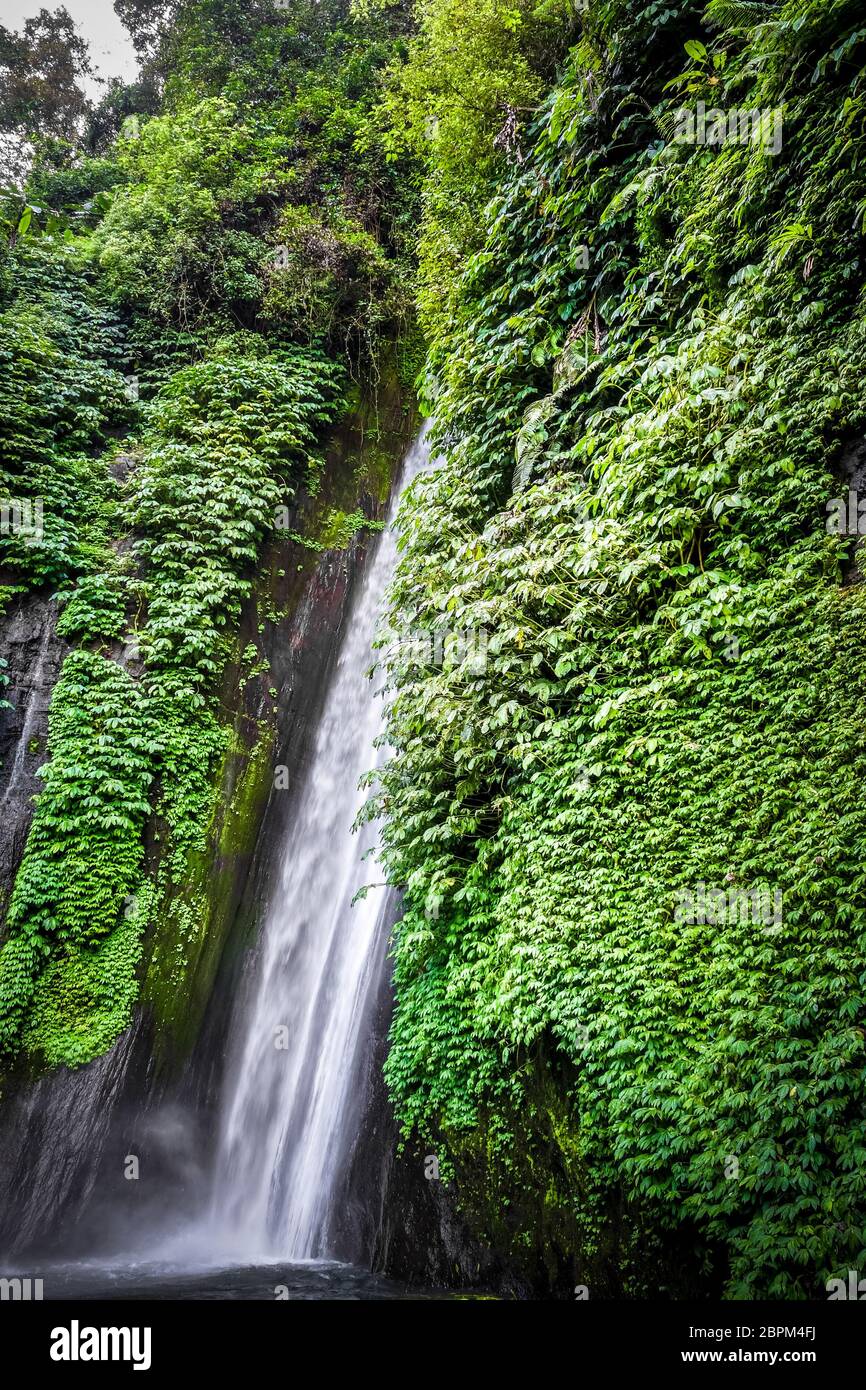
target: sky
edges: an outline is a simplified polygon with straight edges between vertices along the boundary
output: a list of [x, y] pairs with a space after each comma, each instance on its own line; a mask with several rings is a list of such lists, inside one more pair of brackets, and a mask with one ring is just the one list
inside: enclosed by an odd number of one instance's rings
[[[93, 66], [103, 78], [120, 77], [127, 81], [134, 80], [137, 68], [134, 49], [130, 38], [113, 9], [112, 0], [0, 0], [0, 23], [10, 30], [20, 30], [25, 19], [35, 16], [42, 9], [55, 10], [61, 3], [68, 10], [79, 33], [88, 42]], [[83, 84], [91, 98], [98, 97], [103, 89], [89, 78]]]

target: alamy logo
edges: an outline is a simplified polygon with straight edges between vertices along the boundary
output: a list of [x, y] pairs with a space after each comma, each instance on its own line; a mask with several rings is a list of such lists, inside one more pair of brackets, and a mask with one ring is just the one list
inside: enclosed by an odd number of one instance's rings
[[769, 888], [737, 889], [708, 888], [703, 882], [696, 884], [695, 890], [683, 890], [678, 894], [674, 917], [676, 922], [694, 925], [723, 925], [741, 923], [762, 923], [767, 930], [780, 929], [782, 922], [782, 892], [778, 889], [772, 892]]
[[444, 666], [462, 668], [470, 675], [481, 675], [487, 667], [489, 633], [484, 629], [447, 630], [437, 629], [411, 628], [396, 636], [394, 647], [400, 658], [408, 667], [423, 668], [440, 668]]
[[829, 1301], [846, 1300], [861, 1301], [866, 1300], [866, 1278], [860, 1279], [858, 1270], [849, 1269], [847, 1273], [847, 1282], [841, 1278], [828, 1279], [825, 1285], [829, 1296]]
[[7, 535], [12, 534], [31, 545], [41, 544], [43, 537], [43, 498], [10, 499], [0, 502], [0, 534]]
[[840, 535], [859, 535], [866, 534], [866, 499], [860, 500], [857, 490], [848, 491], [847, 499], [835, 497], [826, 503], [827, 514], [826, 527], [829, 534]]
[[774, 108], [721, 110], [717, 108], [707, 109], [704, 101], [699, 101], [695, 110], [681, 108], [675, 115], [674, 142], [713, 146], [734, 143], [746, 144], [750, 142], [762, 145], [766, 154], [778, 154], [782, 147], [783, 119], [781, 111]]
[[440, 916], [440, 912], [443, 899], [442, 895], [431, 889], [426, 898], [424, 911], [425, 919], [429, 921], [438, 921]]
[[73, 1319], [69, 1327], [55, 1327], [51, 1333], [50, 1358], [55, 1361], [132, 1361], [134, 1370], [148, 1370], [151, 1364], [151, 1329], [135, 1327], [80, 1327], [78, 1320]]
[[15, 1277], [11, 1278], [0, 1278], [0, 1301], [43, 1301], [43, 1282], [41, 1278], [36, 1279]]

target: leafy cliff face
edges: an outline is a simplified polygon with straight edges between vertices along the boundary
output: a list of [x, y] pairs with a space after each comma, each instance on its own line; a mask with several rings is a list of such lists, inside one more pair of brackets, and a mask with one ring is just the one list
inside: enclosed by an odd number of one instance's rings
[[[62, 609], [57, 631], [73, 645], [52, 697], [41, 793], [0, 936], [0, 1050], [7, 1060], [23, 1052], [38, 1065], [79, 1065], [107, 1049], [132, 1017], [143, 961], [162, 958], [162, 936], [185, 958], [186, 945], [201, 938], [211, 909], [199, 870], [215, 832], [243, 686], [268, 670], [255, 643], [251, 660], [240, 660], [238, 629], [263, 553], [275, 538], [285, 540], [301, 494], [318, 490], [325, 432], [357, 405], [349, 374], [395, 384], [393, 341], [407, 311], [403, 230], [412, 187], [400, 194], [374, 134], [354, 153], [401, 25], [386, 18], [359, 27], [344, 4], [299, 5], [288, 11], [198, 0], [165, 13], [149, 63], [150, 97], [134, 87], [115, 106], [132, 108], [117, 140], [105, 142], [106, 109], [72, 123], [63, 143], [6, 106], [0, 124], [30, 137], [35, 151], [28, 181], [2, 189], [0, 273], [0, 483], [4, 498], [2, 598], [14, 606], [29, 592], [58, 591]], [[353, 491], [348, 511], [318, 518], [309, 544], [345, 546], [366, 520]], [[236, 796], [268, 797], [256, 747], [246, 750], [259, 772]], [[369, 463], [377, 426], [375, 411], [361, 458]], [[265, 718], [259, 730], [262, 756], [273, 732]], [[174, 993], [183, 986], [183, 970], [171, 967]]]
[[[580, 19], [562, 76], [489, 174], [483, 245], [446, 275], [447, 314], [431, 314], [430, 384], [442, 461], [404, 506], [406, 552], [392, 597], [394, 702], [389, 733], [396, 752], [383, 778], [391, 875], [408, 889], [396, 950], [397, 1013], [387, 1073], [403, 1122], [448, 1153], [480, 1226], [532, 1264], [545, 1246], [553, 1280], [574, 1268], [596, 1288], [648, 1294], [677, 1287], [670, 1260], [656, 1264], [642, 1232], [677, 1230], [732, 1295], [810, 1295], [863, 1256], [864, 773], [860, 647], [866, 593], [851, 559], [855, 541], [826, 524], [863, 445], [864, 407], [862, 128], [863, 37], [856, 6], [791, 1], [773, 6], [599, 3]], [[457, 647], [438, 664], [421, 658], [413, 629], [487, 633], [486, 662]], [[725, 122], [701, 142], [698, 103]], [[429, 49], [414, 57], [408, 85], [427, 81]], [[454, 160], [432, 143], [430, 185]], [[729, 111], [765, 113], [731, 126]]]

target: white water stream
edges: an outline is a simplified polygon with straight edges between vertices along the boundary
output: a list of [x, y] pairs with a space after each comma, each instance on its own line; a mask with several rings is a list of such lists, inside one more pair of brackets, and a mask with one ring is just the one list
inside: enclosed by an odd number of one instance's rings
[[357, 889], [379, 876], [374, 862], [361, 856], [377, 837], [375, 826], [358, 835], [351, 828], [365, 798], [358, 781], [378, 761], [374, 741], [382, 729], [383, 705], [367, 675], [373, 656], [372, 645], [384, 595], [396, 563], [396, 541], [391, 528], [400, 491], [425, 464], [429, 453], [423, 434], [407, 456], [384, 530], [358, 587], [317, 732], [309, 772], [282, 852], [277, 881], [266, 915], [252, 984], [240, 1020], [236, 1018], [220, 1118], [214, 1198], [209, 1220], [210, 1234], [223, 1251], [241, 1260], [272, 1256], [300, 1260], [326, 1256], [334, 1193], [350, 1151], [358, 1116], [352, 1091], [381, 967], [384, 893], [376, 888], [352, 906]]

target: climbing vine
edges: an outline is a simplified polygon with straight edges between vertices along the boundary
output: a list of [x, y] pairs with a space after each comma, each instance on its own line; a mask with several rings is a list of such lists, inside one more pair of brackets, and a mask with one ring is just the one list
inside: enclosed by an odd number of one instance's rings
[[[854, 6], [798, 3], [772, 5], [758, 27], [737, 6], [652, 4], [592, 6], [560, 81], [491, 181], [483, 245], [458, 268], [448, 321], [433, 315], [429, 383], [441, 459], [403, 505], [404, 556], [391, 597], [391, 626], [486, 630], [487, 665], [419, 663], [411, 643], [390, 646], [390, 758], [375, 805], [387, 814], [387, 858], [393, 880], [406, 886], [407, 911], [395, 938], [397, 1009], [386, 1073], [405, 1129], [446, 1150], [481, 1227], [524, 1250], [555, 1217], [560, 1260], [584, 1260], [600, 1286], [647, 1294], [647, 1260], [632, 1260], [635, 1232], [694, 1230], [693, 1258], [734, 1296], [813, 1296], [827, 1277], [862, 1262], [865, 946], [860, 651], [865, 599], [851, 539], [827, 530], [828, 507], [863, 457], [864, 257], [861, 196], [863, 41]], [[769, 138], [775, 115], [749, 138], [710, 145], [679, 138], [676, 113], [683, 101], [782, 113], [781, 148]], [[680, 906], [697, 887], [780, 894], [778, 921], [735, 911], [684, 916]]]

